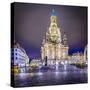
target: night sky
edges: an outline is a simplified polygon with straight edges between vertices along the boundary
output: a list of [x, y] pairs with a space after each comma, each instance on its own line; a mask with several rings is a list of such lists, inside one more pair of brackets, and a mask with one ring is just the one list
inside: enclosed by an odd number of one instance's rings
[[51, 12], [54, 7], [56, 13], [58, 26], [61, 30], [62, 37], [65, 31], [68, 37], [69, 53], [70, 54], [71, 54], [78, 51], [83, 51], [85, 46], [86, 44], [87, 46], [87, 7], [71, 6], [53, 5], [38, 4], [22, 3], [15, 3], [15, 14], [14, 19], [15, 19], [14, 23], [15, 37], [16, 42], [17, 42], [25, 49], [27, 54], [29, 57], [30, 58], [39, 58], [40, 56], [40, 49], [43, 38], [44, 37], [46, 32], [48, 29], [50, 21]]

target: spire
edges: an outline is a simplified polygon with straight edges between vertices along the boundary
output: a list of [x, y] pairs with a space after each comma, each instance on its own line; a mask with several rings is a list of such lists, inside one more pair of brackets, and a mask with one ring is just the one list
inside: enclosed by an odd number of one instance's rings
[[51, 14], [52, 16], [56, 16], [56, 13], [54, 8], [53, 7]]

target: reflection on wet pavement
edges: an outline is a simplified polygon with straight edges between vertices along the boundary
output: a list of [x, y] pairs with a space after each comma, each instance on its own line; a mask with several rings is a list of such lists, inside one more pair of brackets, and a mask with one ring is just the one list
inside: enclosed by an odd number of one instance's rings
[[74, 84], [83, 83], [87, 83], [87, 68], [81, 69], [74, 66], [69, 65], [67, 66], [63, 67], [65, 68], [61, 67], [57, 68], [57, 70], [48, 70], [44, 72], [39, 70], [37, 71], [39, 72], [27, 73], [20, 73], [15, 75], [15, 86], [18, 87], [29, 86], [33, 86], [48, 85], [55, 85], [70, 84]]

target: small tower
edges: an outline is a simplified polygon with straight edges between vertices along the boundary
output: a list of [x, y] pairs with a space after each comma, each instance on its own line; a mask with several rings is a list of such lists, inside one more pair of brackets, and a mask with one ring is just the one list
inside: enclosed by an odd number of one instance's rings
[[64, 31], [63, 40], [63, 45], [66, 46], [68, 45], [67, 42], [68, 41], [66, 33]]
[[45, 38], [43, 38], [42, 46], [43, 45], [44, 45], [46, 41], [45, 42]]

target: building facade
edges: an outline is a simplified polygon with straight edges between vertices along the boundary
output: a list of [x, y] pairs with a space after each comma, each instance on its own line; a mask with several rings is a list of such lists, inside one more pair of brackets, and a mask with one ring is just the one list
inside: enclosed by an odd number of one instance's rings
[[43, 40], [41, 48], [41, 58], [43, 63], [45, 63], [45, 59], [47, 56], [48, 62], [48, 64], [55, 64], [57, 62], [61, 62], [59, 61], [64, 60], [68, 58], [68, 50], [69, 48], [67, 44], [67, 35], [64, 33], [63, 37], [61, 37], [61, 30], [58, 26], [57, 21], [57, 17], [54, 9], [53, 8], [50, 19], [50, 23], [47, 31], [46, 34], [45, 38], [43, 38]]
[[32, 59], [31, 63], [30, 61], [30, 66], [34, 66], [38, 67], [42, 66], [42, 64], [41, 59]]
[[16, 65], [20, 67], [27, 66], [29, 65], [29, 58], [26, 53], [25, 51], [18, 43], [14, 42], [14, 44], [12, 48], [11, 49], [11, 61], [12, 65]]
[[71, 57], [71, 62], [75, 64], [78, 63], [84, 63], [84, 54], [81, 52], [75, 52], [77, 53], [73, 53]]

